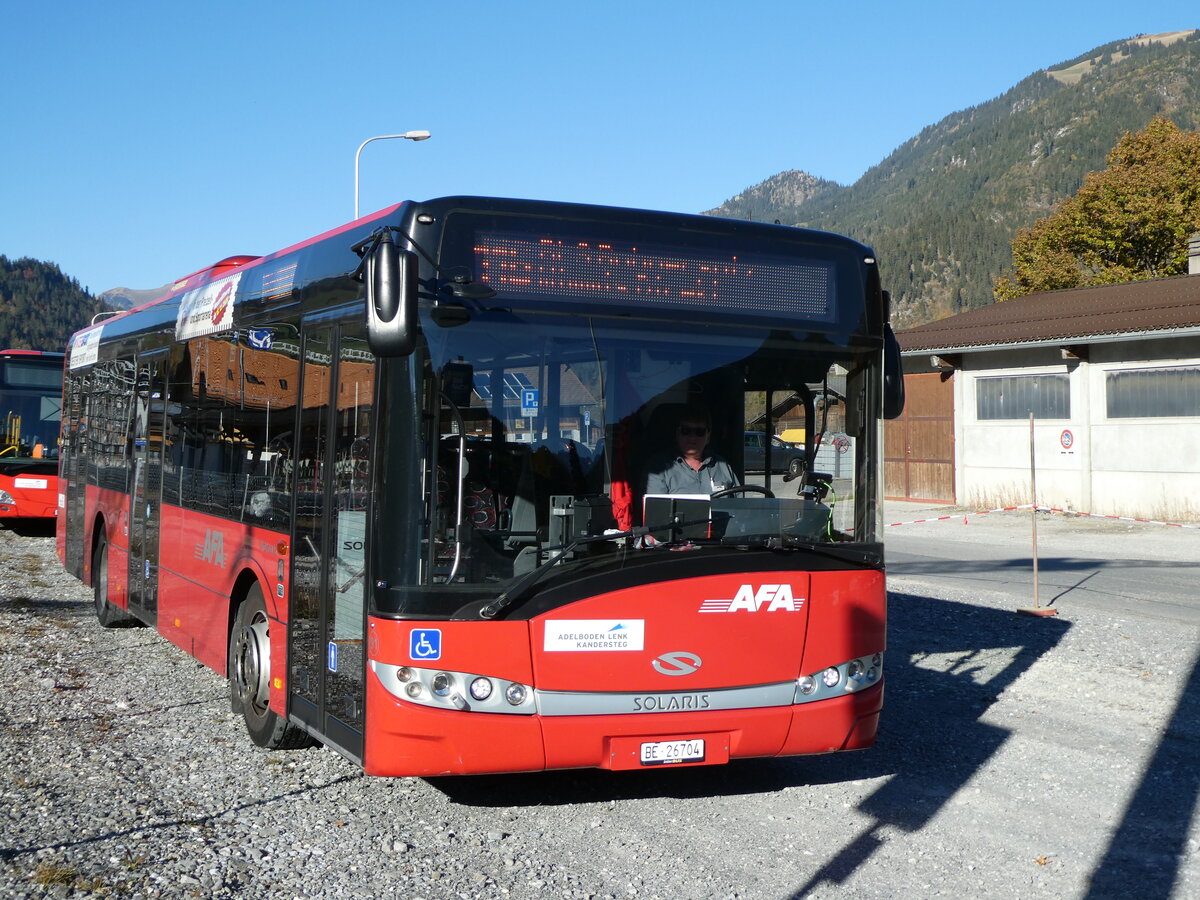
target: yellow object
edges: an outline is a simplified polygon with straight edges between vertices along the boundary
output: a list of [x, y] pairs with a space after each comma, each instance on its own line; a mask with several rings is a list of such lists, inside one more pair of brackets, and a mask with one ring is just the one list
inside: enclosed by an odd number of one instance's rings
[[805, 440], [805, 429], [793, 428], [784, 430], [780, 435], [781, 440], [791, 443], [803, 443]]

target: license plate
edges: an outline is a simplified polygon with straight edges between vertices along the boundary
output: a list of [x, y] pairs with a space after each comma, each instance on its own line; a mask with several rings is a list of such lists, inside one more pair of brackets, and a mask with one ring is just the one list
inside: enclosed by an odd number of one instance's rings
[[701, 762], [705, 761], [705, 739], [679, 740], [641, 743], [640, 760], [642, 765], [665, 765]]

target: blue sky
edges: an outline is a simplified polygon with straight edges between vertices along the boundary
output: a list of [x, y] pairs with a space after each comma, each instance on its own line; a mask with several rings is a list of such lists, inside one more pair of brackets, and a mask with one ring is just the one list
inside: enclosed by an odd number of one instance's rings
[[429, 142], [379, 141], [362, 151], [360, 200], [363, 213], [403, 200], [469, 192], [700, 212], [787, 168], [850, 184], [925, 125], [1002, 93], [1027, 75], [1115, 39], [1200, 26], [1195, 1], [1013, 0], [1003, 4], [860, 2], [631, 2], [396, 0], [177, 3], [66, 0], [45, 4], [9, 0], [0, 4], [5, 46], [0, 58], [0, 255], [51, 260], [95, 293], [112, 287], [153, 288], [232, 254], [276, 251], [354, 217], [354, 152], [364, 138], [415, 129], [432, 131]]

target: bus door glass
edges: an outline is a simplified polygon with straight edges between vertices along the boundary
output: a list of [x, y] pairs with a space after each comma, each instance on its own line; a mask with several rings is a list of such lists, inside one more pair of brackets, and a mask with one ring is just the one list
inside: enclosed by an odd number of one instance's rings
[[361, 756], [364, 694], [365, 558], [367, 507], [370, 485], [370, 448], [375, 378], [375, 361], [368, 351], [360, 324], [345, 324], [339, 328], [323, 325], [306, 330], [303, 357], [302, 406], [296, 456], [296, 511], [293, 541], [292, 609], [289, 627], [292, 711], [348, 752]]
[[147, 621], [153, 622], [156, 614], [159, 552], [160, 504], [161, 497], [166, 353], [151, 358], [143, 357], [137, 362], [135, 386], [132, 459], [133, 475], [130, 498], [129, 602], [131, 607], [139, 610]]
[[[88, 450], [87, 431], [89, 424], [87, 413], [88, 398], [87, 392], [92, 373], [69, 372], [65, 380], [68, 403], [64, 411], [60, 452], [60, 493], [64, 495], [66, 502], [65, 533], [82, 536], [86, 512], [86, 494], [85, 485], [88, 467]], [[63, 549], [66, 569], [73, 573], [83, 573], [83, 540], [67, 540]]]

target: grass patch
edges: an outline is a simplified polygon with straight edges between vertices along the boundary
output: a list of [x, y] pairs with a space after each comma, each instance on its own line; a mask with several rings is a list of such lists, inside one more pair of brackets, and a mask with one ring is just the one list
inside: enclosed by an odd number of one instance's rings
[[45, 862], [38, 864], [31, 878], [34, 883], [42, 887], [63, 886], [72, 886], [79, 874], [77, 870], [72, 867], [57, 863]]

